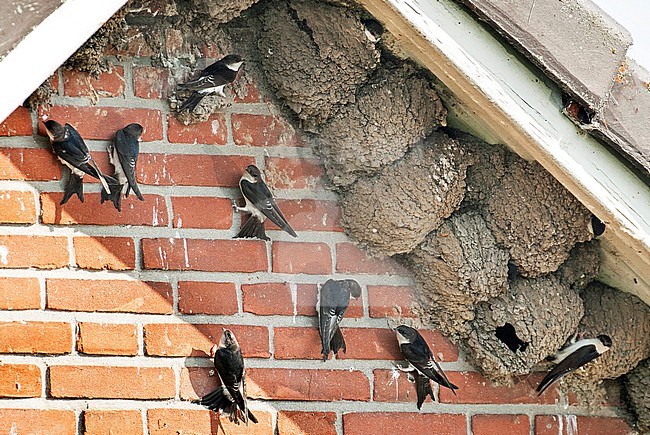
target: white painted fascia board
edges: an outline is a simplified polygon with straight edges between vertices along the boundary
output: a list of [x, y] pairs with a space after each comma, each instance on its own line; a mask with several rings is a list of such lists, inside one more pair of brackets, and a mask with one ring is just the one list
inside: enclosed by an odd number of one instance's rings
[[29, 33], [0, 63], [0, 122], [4, 120], [35, 90], [49, 77], [114, 14], [125, 4], [127, 0], [67, 0]]
[[524, 158], [537, 160], [589, 209], [607, 224], [607, 230], [601, 238], [602, 260], [600, 279], [615, 287], [635, 294], [650, 305], [650, 188], [595, 139], [581, 131], [561, 113], [560, 94], [558, 89], [536, 73], [461, 7], [450, 0], [359, 0], [375, 16], [398, 41], [405, 53], [431, 71], [448, 88], [469, 118], [467, 124], [473, 124], [487, 136], [507, 145]]

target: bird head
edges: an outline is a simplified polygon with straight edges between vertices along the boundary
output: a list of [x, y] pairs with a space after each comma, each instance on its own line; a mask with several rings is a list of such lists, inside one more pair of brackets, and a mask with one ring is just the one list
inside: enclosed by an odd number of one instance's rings
[[234, 71], [238, 71], [242, 65], [243, 61], [240, 55], [234, 54], [229, 54], [220, 60], [221, 63], [226, 65], [229, 69], [230, 69]]
[[383, 26], [377, 21], [373, 19], [363, 19], [362, 22], [364, 26], [364, 31], [367, 38], [373, 43], [379, 42], [384, 31]]
[[123, 128], [124, 132], [138, 139], [139, 141], [139, 139], [143, 133], [144, 129], [143, 129], [142, 125], [141, 125], [137, 123], [132, 123]]
[[612, 346], [612, 342], [611, 338], [607, 335], [601, 334], [603, 335], [598, 335], [597, 337], [601, 342], [604, 346], [608, 347], [608, 348]]
[[261, 179], [261, 173], [259, 169], [254, 165], [250, 165], [246, 168], [246, 172], [255, 180], [253, 181], [257, 181]]
[[53, 120], [46, 120], [44, 124], [46, 132], [52, 142], [53, 141], [62, 140], [65, 136], [65, 128], [59, 123]]
[[219, 347], [237, 347], [239, 346], [234, 334], [229, 330], [224, 328], [223, 333], [220, 342]]
[[351, 297], [355, 298], [355, 299], [361, 296], [361, 288], [359, 284], [355, 280], [349, 279], [345, 281], [345, 285], [346, 284], [350, 293]]
[[400, 344], [405, 343], [412, 343], [416, 340], [418, 332], [415, 329], [405, 325], [401, 325], [396, 328], [396, 332], [397, 338]]

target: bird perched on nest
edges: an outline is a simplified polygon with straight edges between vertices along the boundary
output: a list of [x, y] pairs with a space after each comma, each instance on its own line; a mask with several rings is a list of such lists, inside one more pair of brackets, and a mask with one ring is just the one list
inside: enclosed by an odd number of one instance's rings
[[572, 343], [562, 349], [549, 359], [557, 364], [544, 378], [537, 387], [536, 391], [540, 395], [555, 382], [564, 376], [574, 371], [599, 357], [604, 353], [609, 350], [612, 345], [612, 339], [607, 335], [599, 335], [594, 339], [583, 339]]
[[246, 204], [245, 207], [239, 207], [233, 202], [233, 208], [238, 212], [246, 212], [252, 214], [247, 222], [243, 225], [236, 238], [258, 238], [264, 240], [269, 240], [265, 233], [264, 226], [264, 222], [267, 218], [279, 227], [294, 237], [298, 236], [288, 223], [279, 208], [268, 187], [262, 178], [260, 170], [255, 165], [249, 165], [240, 179], [239, 185]]
[[345, 353], [347, 349], [345, 341], [339, 326], [348, 307], [350, 299], [360, 297], [361, 293], [361, 287], [356, 281], [351, 279], [341, 280], [334, 280], [330, 279], [321, 287], [319, 295], [318, 307], [319, 321], [319, 330], [321, 337], [322, 351], [323, 361], [326, 361], [331, 351], [336, 355], [340, 349]]
[[139, 144], [140, 138], [143, 132], [143, 128], [140, 124], [132, 123], [117, 132], [115, 136], [114, 143], [109, 144], [108, 150], [110, 162], [115, 168], [114, 176], [118, 183], [114, 185], [108, 183], [111, 189], [110, 193], [103, 189], [101, 193], [101, 203], [108, 200], [112, 201], [117, 210], [121, 212], [121, 194], [126, 184], [126, 189], [125, 196], [128, 198], [131, 189], [140, 200], [144, 201], [136, 180], [135, 170], [139, 152]]
[[249, 420], [254, 423], [258, 423], [257, 419], [247, 406], [245, 371], [244, 362], [239, 344], [231, 330], [224, 329], [219, 345], [215, 345], [211, 351], [214, 355], [214, 364], [222, 383], [219, 387], [199, 400], [198, 402], [209, 409], [224, 415], [237, 424], [241, 421], [248, 425]]
[[99, 169], [92, 157], [84, 141], [78, 132], [69, 124], [62, 125], [54, 120], [49, 120], [44, 122], [45, 129], [51, 143], [54, 152], [57, 157], [66, 167], [70, 169], [71, 173], [64, 190], [64, 195], [61, 201], [61, 205], [65, 204], [72, 196], [76, 194], [80, 201], [84, 203], [83, 188], [83, 177], [87, 174], [97, 179], [101, 182], [103, 189], [110, 193], [111, 189], [108, 185], [116, 185], [119, 183], [115, 179], [102, 173]]
[[409, 364], [407, 368], [397, 367], [402, 371], [411, 372], [416, 385], [417, 401], [417, 407], [420, 409], [428, 394], [434, 400], [433, 391], [431, 387], [430, 380], [450, 389], [455, 394], [457, 387], [449, 381], [444, 372], [435, 360], [431, 351], [425, 340], [417, 330], [411, 327], [405, 325], [401, 325], [396, 328], [396, 334], [401, 352]]
[[193, 91], [191, 95], [185, 100], [178, 110], [179, 113], [185, 110], [192, 112], [204, 97], [211, 94], [217, 94], [223, 97], [226, 96], [223, 90], [226, 85], [233, 82], [236, 78], [237, 74], [243, 63], [241, 56], [234, 54], [229, 54], [201, 71], [199, 77], [183, 84], [177, 85], [181, 89], [185, 89]]

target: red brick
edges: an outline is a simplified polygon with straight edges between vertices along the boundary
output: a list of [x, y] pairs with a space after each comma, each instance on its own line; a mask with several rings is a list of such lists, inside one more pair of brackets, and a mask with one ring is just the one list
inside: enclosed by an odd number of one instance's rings
[[336, 430], [335, 426], [336, 418], [336, 414], [332, 412], [314, 412], [292, 411], [280, 411], [278, 414], [278, 435], [336, 435]]
[[63, 70], [64, 95], [76, 97], [90, 97], [94, 98], [101, 97], [116, 97], [124, 94], [125, 83], [123, 67], [119, 66], [112, 66], [111, 71], [100, 73], [98, 77], [94, 78], [91, 74], [73, 70]]
[[391, 275], [410, 276], [410, 272], [399, 264], [394, 260], [389, 258], [383, 259], [373, 258], [369, 256], [362, 250], [353, 244], [348, 242], [343, 242], [336, 245], [337, 258], [336, 271], [344, 273], [355, 273], [385, 275]]
[[179, 312], [185, 314], [231, 315], [238, 313], [238, 305], [235, 285], [232, 283], [210, 282], [202, 282], [182, 281], [178, 283], [178, 296]]
[[168, 115], [167, 119], [168, 125], [168, 139], [170, 143], [201, 144], [225, 145], [227, 138], [227, 125], [224, 113], [218, 113], [213, 115], [206, 121], [190, 125], [184, 125], [177, 120], [174, 115]]
[[132, 270], [135, 266], [135, 248], [133, 239], [125, 237], [108, 237], [94, 236], [92, 237], [74, 237], [73, 241], [77, 266], [83, 269], [92, 269], [99, 270], [103, 269], [116, 270]]
[[319, 274], [326, 275], [332, 273], [332, 262], [330, 248], [326, 243], [310, 243], [288, 242], [273, 242], [272, 247], [272, 266], [273, 272], [297, 274], [301, 273], [310, 274]]
[[175, 398], [175, 376], [172, 368], [166, 367], [122, 367], [100, 366], [49, 366], [49, 379], [50, 383], [49, 396], [53, 398], [109, 398], [153, 400]]
[[231, 272], [244, 272], [267, 271], [266, 245], [264, 241], [250, 240], [214, 240], [192, 239], [162, 239], [142, 239], [143, 261], [145, 269], [183, 270]]
[[[341, 232], [344, 230], [340, 225], [340, 209], [336, 201], [320, 201], [308, 199], [300, 200], [279, 200], [278, 205], [294, 230], [299, 231], [332, 231]], [[279, 228], [269, 220], [267, 220], [267, 229], [278, 230]]]
[[415, 300], [415, 296], [412, 287], [404, 286], [368, 286], [368, 296], [369, 314], [371, 318], [400, 317], [415, 317], [412, 310]]
[[36, 208], [33, 193], [28, 191], [8, 190], [0, 191], [0, 223], [36, 223]]
[[323, 170], [318, 159], [269, 157], [266, 159], [264, 175], [267, 183], [271, 188], [280, 189], [305, 189], [324, 188]]
[[112, 435], [116, 434], [125, 435], [144, 435], [142, 416], [140, 411], [136, 410], [85, 410], [83, 413], [84, 430], [84, 435]]
[[39, 367], [35, 365], [31, 365], [23, 364], [19, 365], [11, 364], [0, 364], [0, 397], [41, 397], [42, 381], [41, 371]]
[[294, 311], [290, 286], [288, 283], [261, 283], [257, 284], [242, 284], [243, 311], [259, 315], [292, 315]]
[[24, 107], [20, 106], [5, 119], [0, 125], [0, 136], [31, 136], [33, 131], [32, 128], [32, 122], [29, 110]]
[[465, 404], [470, 403], [493, 404], [552, 404], [559, 400], [557, 390], [553, 389], [547, 390], [544, 395], [538, 397], [535, 391], [535, 381], [532, 377], [527, 380], [524, 378], [520, 380], [512, 386], [495, 386], [480, 374], [476, 372], [447, 372], [447, 376], [451, 382], [459, 387], [455, 395], [447, 389], [442, 389], [440, 393], [440, 403], [461, 403]]
[[530, 423], [528, 415], [474, 415], [472, 418], [472, 431], [473, 435], [530, 435]]
[[0, 179], [5, 180], [17, 180], [42, 181], [57, 180], [61, 178], [61, 165], [51, 151], [47, 149], [0, 148]]
[[[417, 400], [415, 385], [408, 380], [405, 374], [396, 370], [377, 369], [373, 371], [374, 379], [374, 389], [373, 400], [377, 402], [411, 402], [415, 404]], [[393, 373], [395, 373], [396, 378], [393, 378]], [[432, 399], [428, 398], [427, 402]]]
[[137, 355], [138, 351], [138, 337], [136, 325], [130, 324], [108, 324], [102, 323], [78, 322], [77, 343], [77, 349], [80, 353], [96, 355]]
[[180, 384], [180, 399], [188, 401], [193, 401], [198, 399], [213, 391], [217, 386], [222, 385], [218, 374], [213, 367], [185, 367], [181, 369]]
[[61, 322], [0, 322], [0, 353], [37, 354], [65, 354], [70, 352], [72, 348], [72, 332], [70, 324]]
[[457, 435], [467, 435], [467, 428], [465, 416], [457, 414], [431, 414], [409, 413], [349, 413], [343, 415], [344, 434], [350, 435], [385, 434], [392, 433], [414, 435], [429, 435], [434, 434]]
[[163, 409], [147, 409], [149, 435], [158, 435], [197, 434], [213, 434], [224, 433], [230, 435], [266, 435], [274, 433], [272, 415], [268, 412], [253, 410], [259, 424], [238, 425], [225, 418], [220, 419], [217, 413], [206, 410], [197, 410], [165, 408]]
[[221, 229], [230, 229], [232, 225], [232, 202], [229, 198], [207, 197], [197, 197], [172, 197], [173, 219], [173, 225], [177, 228], [198, 228]]
[[[48, 111], [39, 114], [48, 118], [53, 119], [63, 124], [68, 123], [72, 125], [84, 139], [91, 139], [106, 140], [113, 139], [116, 131], [133, 122], [137, 122], [143, 126], [145, 130], [142, 136], [143, 141], [161, 140], [163, 138], [162, 131], [162, 116], [159, 110], [138, 108], [102, 107], [52, 106]], [[44, 135], [45, 133], [42, 122], [39, 122], [39, 134]]]
[[138, 183], [154, 185], [167, 185], [225, 187], [238, 187], [240, 177], [247, 166], [254, 163], [254, 158], [249, 156], [205, 155], [189, 155], [177, 154], [173, 155], [161, 154], [141, 154], [138, 162], [137, 173]]
[[245, 95], [242, 97], [235, 95], [234, 100], [235, 103], [255, 103], [261, 101], [261, 96], [259, 90], [255, 84], [256, 83], [247, 83], [244, 85], [245, 91]]
[[252, 398], [270, 400], [326, 401], [352, 400], [361, 401], [370, 401], [370, 387], [368, 378], [361, 371], [351, 370], [295, 369], [264, 368], [248, 368], [247, 373], [248, 396]]
[[165, 200], [161, 195], [144, 195], [145, 201], [138, 201], [133, 195], [122, 201], [122, 211], [118, 212], [110, 202], [99, 205], [100, 193], [84, 193], [85, 200], [84, 204], [74, 198], [61, 207], [60, 203], [63, 193], [46, 192], [41, 194], [42, 214], [43, 223], [48, 224], [68, 225], [73, 224], [102, 225], [132, 225], [155, 226], [167, 226], [168, 216]]
[[72, 435], [77, 433], [77, 420], [74, 411], [70, 410], [53, 410], [31, 409], [0, 409], [0, 433], [7, 434], [53, 435]]
[[322, 358], [321, 353], [321, 342], [319, 332], [317, 328], [290, 327], [274, 327], [274, 357], [279, 360], [290, 359], [310, 359], [317, 360]]
[[30, 268], [51, 269], [68, 266], [69, 261], [68, 242], [67, 237], [36, 236], [9, 235], [0, 235], [0, 268]]
[[169, 70], [153, 67], [144, 66], [142, 67], [133, 67], [134, 95], [137, 97], [149, 99], [160, 99], [167, 95]]
[[48, 278], [46, 282], [47, 300], [47, 308], [52, 310], [77, 311], [125, 312], [140, 313], [170, 314], [174, 311], [171, 284], [163, 282], [150, 282], [126, 280], [96, 280]]
[[0, 309], [5, 310], [17, 310], [40, 309], [40, 285], [37, 278], [22, 278], [0, 277]]
[[556, 415], [539, 415], [535, 417], [535, 435], [555, 435], [559, 434], [594, 435], [631, 435], [637, 433], [628, 424], [625, 420], [619, 418], [601, 417], [594, 417], [567, 415], [562, 416]]
[[232, 114], [233, 141], [237, 145], [264, 147], [279, 145], [286, 146], [302, 146], [303, 144], [293, 128], [285, 119], [279, 116], [267, 115], [243, 114]]
[[270, 355], [268, 343], [268, 328], [261, 326], [207, 324], [184, 324], [147, 324], [144, 328], [144, 336], [145, 354], [152, 356], [209, 356], [210, 350], [214, 344], [219, 342], [224, 328], [230, 329], [235, 334], [242, 349], [243, 356], [251, 358], [268, 358]]

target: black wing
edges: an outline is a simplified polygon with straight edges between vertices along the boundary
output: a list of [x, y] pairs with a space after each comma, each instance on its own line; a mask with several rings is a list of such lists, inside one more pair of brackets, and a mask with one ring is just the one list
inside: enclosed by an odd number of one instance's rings
[[183, 84], [179, 84], [179, 87], [183, 89], [187, 89], [195, 91], [199, 91], [225, 85], [232, 82], [235, 79], [230, 80], [228, 78], [218, 75], [208, 75], [202, 76], [196, 79]]
[[61, 141], [57, 141], [52, 143], [53, 148], [57, 156], [74, 167], [94, 177], [99, 178], [95, 168], [89, 164], [91, 157], [89, 152], [83, 140], [73, 127], [66, 123], [65, 128], [67, 134], [65, 139]]
[[568, 356], [554, 367], [544, 378], [540, 383], [537, 388], [538, 395], [540, 395], [552, 384], [567, 374], [595, 359], [601, 355], [597, 352], [595, 345], [587, 345], [578, 349]]
[[424, 339], [419, 334], [414, 343], [400, 345], [400, 349], [407, 360], [412, 365], [422, 374], [441, 385], [451, 389], [452, 391], [459, 388], [448, 380], [444, 372], [434, 358], [433, 355]]
[[244, 196], [263, 214], [276, 225], [291, 235], [297, 237], [296, 233], [290, 226], [279, 209], [271, 193], [266, 184], [262, 181], [256, 183], [252, 183], [246, 180], [240, 180], [240, 187]]
[[431, 385], [430, 379], [422, 374], [415, 372], [414, 376], [416, 387], [417, 401], [417, 405], [418, 411], [426, 399], [428, 394], [431, 398], [431, 399], [435, 401]]
[[110, 190], [107, 180], [107, 178], [111, 178], [103, 175], [99, 169], [92, 157], [83, 139], [79, 134], [74, 127], [66, 123], [65, 128], [69, 136], [69, 141], [67, 142], [71, 144], [70, 148], [76, 148], [79, 154], [75, 156], [84, 156], [84, 162], [78, 166], [63, 157], [62, 158], [84, 172], [100, 180], [101, 183], [104, 189]]
[[322, 346], [322, 351], [324, 358], [328, 357], [330, 349], [330, 343], [337, 331], [349, 304], [349, 293], [347, 289], [339, 285], [334, 280], [328, 280], [321, 288], [320, 293], [319, 324]]
[[117, 151], [120, 164], [124, 172], [130, 187], [140, 200], [144, 200], [137, 184], [135, 171], [136, 169], [136, 164], [139, 153], [139, 144], [138, 139], [129, 134], [126, 134], [123, 130], [119, 130], [116, 134], [115, 141], [115, 147]]

